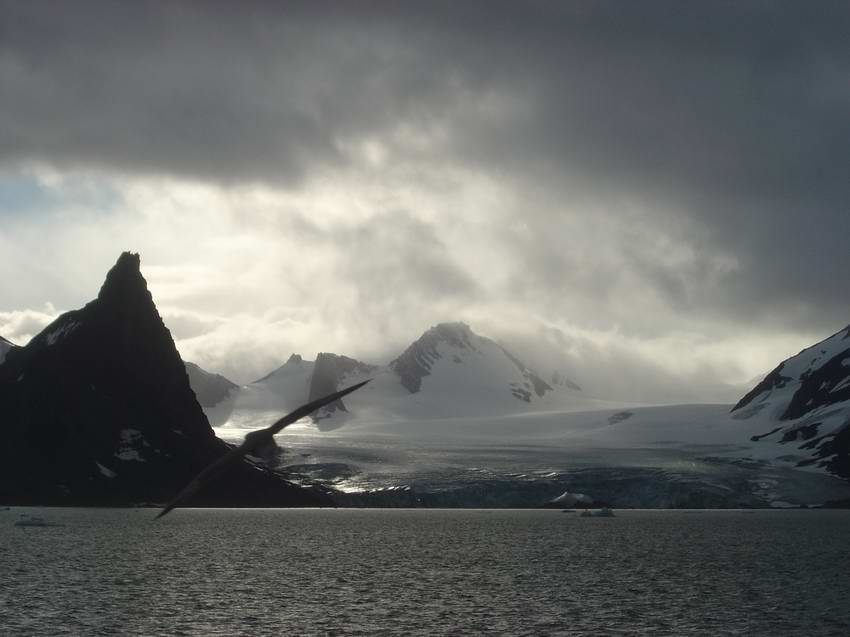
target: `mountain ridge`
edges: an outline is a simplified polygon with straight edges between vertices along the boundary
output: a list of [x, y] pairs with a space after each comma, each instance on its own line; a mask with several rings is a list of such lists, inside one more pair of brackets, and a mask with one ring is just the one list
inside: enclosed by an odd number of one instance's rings
[[[421, 417], [431, 409], [433, 416], [474, 415], [523, 411], [551, 401], [556, 394], [575, 399], [580, 388], [566, 378], [556, 386], [550, 385], [503, 346], [488, 338], [478, 335], [465, 322], [439, 323], [424, 332], [398, 356], [386, 365], [371, 364], [341, 354], [320, 352], [313, 362], [293, 353], [284, 364], [257, 380], [237, 390], [232, 410], [292, 409], [299, 404], [368, 378], [375, 379], [368, 387], [312, 415], [314, 421], [341, 421], [367, 414], [371, 417]], [[219, 416], [215, 420], [220, 424], [227, 420]]]

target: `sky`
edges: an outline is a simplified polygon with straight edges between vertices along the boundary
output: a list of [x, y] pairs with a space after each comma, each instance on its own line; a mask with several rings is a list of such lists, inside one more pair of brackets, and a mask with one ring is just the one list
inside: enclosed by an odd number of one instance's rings
[[92, 2], [0, 2], [0, 334], [22, 345], [60, 312], [79, 307], [95, 296], [105, 274], [123, 249], [141, 253], [143, 274], [183, 357], [244, 383], [263, 375], [297, 352], [308, 358], [326, 350], [380, 363], [390, 360], [432, 324], [461, 319], [547, 373], [558, 368], [596, 396], [653, 402], [727, 400], [785, 358], [850, 324], [847, 239], [850, 234], [850, 6], [845, 2], [475, 2]]

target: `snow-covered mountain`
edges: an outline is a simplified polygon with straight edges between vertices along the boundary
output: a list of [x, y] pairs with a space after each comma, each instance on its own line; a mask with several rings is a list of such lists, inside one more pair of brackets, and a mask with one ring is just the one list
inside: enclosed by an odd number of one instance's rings
[[779, 443], [801, 457], [800, 466], [819, 466], [836, 475], [850, 479], [850, 326], [781, 363], [733, 407], [734, 417], [742, 420], [760, 417], [765, 423], [765, 430], [754, 436], [753, 440], [766, 444]]
[[18, 347], [0, 335], [0, 363], [1, 365], [4, 361], [8, 352], [13, 349]]
[[[430, 329], [389, 365], [369, 370], [353, 366], [336, 377], [341, 386], [372, 376], [373, 382], [345, 399], [347, 412], [337, 411], [314, 426], [293, 427], [282, 434], [281, 443], [302, 458], [288, 468], [350, 492], [350, 503], [361, 505], [486, 506], [540, 506], [563, 492], [588, 494], [593, 500], [626, 507], [784, 507], [849, 501], [850, 489], [842, 469], [847, 447], [838, 446], [847, 429], [850, 341], [847, 330], [783, 363], [730, 411], [730, 405], [618, 406], [588, 399], [561, 377], [537, 384], [536, 375], [493, 341], [477, 335], [464, 324], [443, 324]], [[260, 426], [245, 419], [219, 431], [226, 438], [241, 438], [240, 426]]]
[[527, 403], [536, 402], [554, 389], [505, 349], [490, 339], [475, 334], [466, 323], [441, 323], [428, 330], [388, 366], [398, 375], [401, 384], [411, 393], [439, 394], [442, 399], [483, 399], [513, 406], [513, 401], [504, 399], [508, 397]]
[[595, 403], [583, 398], [577, 385], [565, 377], [557, 377], [551, 385], [498, 343], [475, 333], [465, 323], [443, 323], [429, 329], [388, 365], [378, 366], [333, 353], [320, 353], [315, 361], [308, 361], [295, 354], [282, 366], [268, 375], [238, 390], [225, 415], [209, 408], [205, 411], [213, 424], [248, 425], [262, 411], [288, 411], [304, 403], [370, 377], [373, 382], [349, 397], [318, 412], [312, 416], [324, 428], [335, 428], [345, 423], [485, 416], [592, 407]]
[[232, 393], [238, 389], [238, 385], [221, 375], [206, 371], [194, 363], [184, 362], [191, 389], [193, 390], [200, 405], [205, 408], [215, 406], [229, 398]]

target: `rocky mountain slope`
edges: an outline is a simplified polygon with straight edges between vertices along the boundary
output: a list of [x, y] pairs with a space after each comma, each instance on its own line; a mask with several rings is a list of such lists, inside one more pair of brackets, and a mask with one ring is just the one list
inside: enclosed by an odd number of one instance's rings
[[737, 403], [733, 409], [733, 416], [738, 419], [748, 419], [759, 416], [766, 421], [765, 431], [753, 437], [754, 441], [780, 444], [788, 448], [790, 453], [803, 456], [799, 462], [801, 466], [815, 465], [843, 478], [850, 478], [850, 326], [781, 363]]
[[193, 391], [200, 405], [205, 408], [214, 406], [228, 399], [239, 386], [221, 375], [209, 372], [190, 362], [184, 362], [190, 386]]
[[[109, 273], [97, 297], [83, 308], [62, 314], [24, 347], [11, 349], [0, 369], [0, 404], [4, 405], [0, 422], [4, 439], [0, 460], [0, 501], [19, 504], [124, 504], [167, 501], [201, 469], [227, 451], [227, 445], [216, 437], [189, 385], [186, 369], [157, 311], [140, 271], [138, 254], [123, 253]], [[197, 496], [193, 503], [212, 505], [316, 505], [329, 502], [324, 492], [298, 488], [270, 472], [244, 461]]]
[[4, 361], [8, 352], [13, 349], [18, 347], [0, 335], [0, 364]]

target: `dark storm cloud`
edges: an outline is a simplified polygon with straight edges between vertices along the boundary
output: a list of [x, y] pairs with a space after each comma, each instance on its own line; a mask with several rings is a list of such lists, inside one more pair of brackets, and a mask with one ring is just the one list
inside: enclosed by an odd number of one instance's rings
[[[521, 213], [532, 235], [527, 241], [515, 240], [507, 223], [501, 235], [523, 267], [510, 293], [541, 302], [554, 290], [583, 295], [615, 324], [624, 318], [603, 305], [634, 277], [673, 310], [683, 314], [774, 322], [789, 328], [826, 329], [850, 322], [850, 286], [847, 282], [850, 185], [850, 5], [844, 2], [792, 3], [771, 2], [289, 3], [0, 3], [0, 161], [10, 165], [33, 159], [61, 166], [89, 165], [226, 182], [259, 181], [292, 185], [323, 171], [357, 164], [350, 144], [374, 137], [398, 147], [397, 126], [444, 133], [394, 159], [468, 166], [530, 195]], [[563, 240], [565, 211], [589, 217], [606, 258], [599, 261]], [[398, 287], [432, 291], [441, 273], [431, 258], [420, 264], [408, 262]], [[379, 260], [363, 262], [364, 276], [394, 269]], [[679, 242], [690, 256], [667, 259]]]

